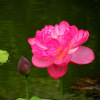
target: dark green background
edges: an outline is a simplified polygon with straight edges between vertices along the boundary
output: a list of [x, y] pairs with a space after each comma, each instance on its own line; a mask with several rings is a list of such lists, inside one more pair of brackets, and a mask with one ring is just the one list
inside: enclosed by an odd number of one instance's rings
[[[27, 58], [30, 62], [32, 57], [31, 48], [27, 41], [29, 37], [34, 37], [36, 32], [36, 30], [41, 30], [46, 24], [49, 25], [53, 25], [58, 24], [63, 20], [68, 21], [70, 25], [75, 25], [80, 29], [89, 30], [90, 35], [88, 41], [82, 45], [89, 47], [94, 51], [95, 55], [95, 60], [91, 63], [87, 65], [82, 66], [69, 64], [68, 70], [66, 74], [63, 78], [64, 78], [63, 83], [64, 94], [64, 98], [69, 97], [67, 96], [73, 93], [70, 88], [70, 85], [80, 78], [85, 77], [96, 76], [100, 76], [100, 45], [100, 1], [98, 0], [0, 0], [0, 49], [9, 51], [9, 59], [7, 63], [0, 65], [0, 100], [14, 100], [19, 97], [25, 98], [25, 80], [24, 76], [20, 75], [18, 72], [17, 68], [18, 62], [21, 56], [22, 55]], [[42, 69], [37, 68], [32, 66], [32, 70], [31, 74], [29, 78], [30, 86], [30, 97], [33, 96], [38, 96], [44, 98], [49, 98], [58, 99], [59, 97], [59, 80], [57, 80], [57, 81], [50, 77], [48, 73], [46, 68]]]

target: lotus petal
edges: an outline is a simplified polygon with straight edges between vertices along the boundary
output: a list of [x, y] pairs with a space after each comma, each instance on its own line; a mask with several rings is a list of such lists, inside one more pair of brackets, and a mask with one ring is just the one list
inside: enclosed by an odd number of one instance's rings
[[48, 72], [52, 78], [56, 79], [56, 80], [64, 75], [65, 75], [66, 71], [67, 71], [68, 65], [59, 66], [54, 64], [52, 65], [47, 68]]
[[77, 65], [82, 65], [90, 63], [95, 59], [94, 53], [90, 48], [83, 46], [81, 46], [76, 52], [72, 54], [72, 57], [70, 63], [79, 64]]
[[33, 55], [32, 60], [33, 65], [36, 65], [34, 66], [42, 68], [50, 66], [53, 64], [53, 59], [55, 58], [52, 58], [44, 59], [35, 55]]

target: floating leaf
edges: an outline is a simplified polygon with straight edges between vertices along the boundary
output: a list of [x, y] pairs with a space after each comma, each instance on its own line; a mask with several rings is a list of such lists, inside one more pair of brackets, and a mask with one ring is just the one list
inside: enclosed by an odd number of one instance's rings
[[44, 100], [53, 100], [51, 99], [41, 99]]
[[40, 98], [35, 96], [30, 99], [31, 100], [43, 100]]
[[0, 63], [5, 63], [8, 59], [9, 54], [8, 53], [7, 51], [0, 50]]
[[18, 100], [26, 100], [22, 98], [17, 98], [19, 99], [15, 99]]

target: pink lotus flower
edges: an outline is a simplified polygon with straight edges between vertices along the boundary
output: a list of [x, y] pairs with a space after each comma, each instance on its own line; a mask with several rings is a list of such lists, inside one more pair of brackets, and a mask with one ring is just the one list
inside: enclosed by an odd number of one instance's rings
[[89, 32], [86, 30], [85, 32], [83, 29], [79, 30], [78, 29], [75, 25], [71, 26], [66, 21], [62, 21], [59, 25], [56, 24], [55, 26], [49, 25], [48, 26], [46, 25], [41, 31], [37, 30], [35, 38], [29, 38], [28, 41], [31, 46], [33, 55], [32, 60], [33, 65], [35, 65], [37, 67], [42, 68], [47, 67], [48, 72], [52, 78], [57, 79], [61, 77], [67, 72], [68, 64], [68, 63], [79, 64], [77, 65], [82, 65], [90, 63], [94, 60], [94, 53], [90, 48], [83, 46], [79, 46], [82, 44], [87, 40], [89, 36]]

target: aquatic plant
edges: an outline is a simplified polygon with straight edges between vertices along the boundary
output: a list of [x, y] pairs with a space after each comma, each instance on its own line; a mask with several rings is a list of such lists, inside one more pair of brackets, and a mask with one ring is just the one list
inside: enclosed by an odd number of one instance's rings
[[9, 55], [9, 53], [8, 52], [4, 50], [0, 50], [0, 63], [6, 63], [8, 59]]
[[[21, 57], [18, 64], [18, 70], [20, 74], [25, 75], [26, 83], [26, 94], [27, 100], [29, 100], [29, 88], [28, 77], [31, 70], [31, 64], [30, 63], [25, 57], [21, 56]], [[19, 100], [23, 98], [18, 98], [18, 100]]]
[[[69, 63], [80, 65], [88, 64], [92, 62], [95, 58], [94, 53], [90, 48], [83, 46], [79, 46], [88, 40], [89, 34], [88, 30], [84, 31], [83, 29], [79, 30], [75, 25], [71, 26], [70, 26], [68, 22], [64, 21], [63, 21], [58, 25], [56, 24], [55, 26], [49, 25], [45, 25], [45, 26], [41, 31], [37, 30], [36, 32], [36, 36], [33, 38], [29, 38], [28, 41], [31, 46], [33, 55], [32, 60], [33, 65], [40, 68], [44, 68], [47, 67], [48, 72], [51, 77], [57, 80], [59, 78], [63, 76], [67, 72], [68, 64]], [[62, 82], [60, 78], [60, 90], [61, 100], [63, 100], [63, 97]]]
[[90, 48], [83, 46], [79, 46], [82, 44], [87, 41], [87, 40], [89, 36], [89, 32], [86, 30], [85, 32], [83, 29], [79, 30], [78, 29], [75, 25], [71, 26], [66, 21], [62, 21], [59, 25], [56, 24], [55, 26], [49, 25], [48, 26], [46, 25], [41, 31], [37, 30], [35, 38], [29, 38], [28, 41], [31, 46], [33, 55], [32, 60], [33, 65], [35, 65], [37, 67], [42, 68], [47, 67], [48, 72], [52, 78], [57, 79], [63, 76], [66, 72], [68, 67], [68, 63], [72, 63], [80, 65], [87, 64], [93, 61], [95, 57], [93, 52]]
[[18, 70], [20, 74], [25, 75], [29, 75], [29, 74], [31, 70], [31, 64], [30, 63], [25, 57], [21, 56], [21, 57], [18, 64]]

